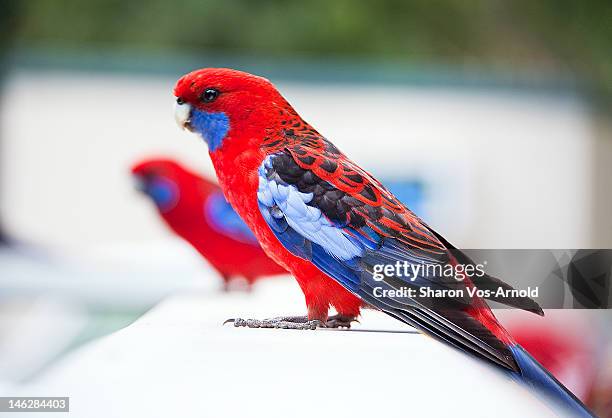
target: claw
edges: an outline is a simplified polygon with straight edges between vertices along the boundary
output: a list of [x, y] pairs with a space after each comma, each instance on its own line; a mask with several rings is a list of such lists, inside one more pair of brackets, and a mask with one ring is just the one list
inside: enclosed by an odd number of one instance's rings
[[338, 315], [333, 316], [329, 317], [326, 323], [326, 327], [331, 328], [351, 328], [352, 321], [353, 322], [361, 323], [355, 317], [351, 317]]
[[241, 318], [237, 318], [232, 320], [233, 324], [234, 322], [234, 327], [245, 327], [249, 326], [249, 325], [246, 320], [245, 320]]
[[225, 320], [222, 325], [224, 325], [228, 323], [235, 323], [236, 319], [234, 318], [230, 318], [226, 320]]

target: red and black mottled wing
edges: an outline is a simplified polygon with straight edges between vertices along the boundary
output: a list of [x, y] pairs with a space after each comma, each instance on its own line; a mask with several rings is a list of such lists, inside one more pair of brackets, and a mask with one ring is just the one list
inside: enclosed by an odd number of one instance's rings
[[[334, 221], [358, 229], [366, 225], [381, 236], [392, 237], [416, 250], [437, 257], [447, 254], [444, 246], [430, 230], [426, 224], [400, 202], [377, 180], [346, 157], [329, 141], [317, 134], [296, 135], [293, 129], [284, 130], [285, 137], [282, 148], [290, 155], [297, 166], [306, 173], [303, 186], [309, 190], [314, 187], [326, 187], [319, 185], [315, 185], [312, 180], [315, 176], [319, 179], [330, 184], [336, 191], [329, 191], [320, 195], [320, 204], [326, 215]], [[278, 143], [273, 148], [278, 149]], [[291, 164], [287, 160], [286, 165]]]

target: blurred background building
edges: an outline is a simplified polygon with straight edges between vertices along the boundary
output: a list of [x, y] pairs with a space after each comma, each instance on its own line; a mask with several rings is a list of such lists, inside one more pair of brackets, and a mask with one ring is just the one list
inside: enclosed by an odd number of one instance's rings
[[[387, 182], [396, 194], [453, 243], [462, 248], [612, 248], [612, 54], [612, 8], [609, 2], [537, 1], [316, 1], [308, 2], [191, 0], [187, 1], [31, 0], [26, 2], [2, 0], [0, 10], [3, 85], [0, 108], [0, 213], [2, 237], [14, 244], [0, 253], [0, 382], [28, 379], [71, 347], [125, 325], [173, 290], [195, 287], [215, 288], [202, 261], [184, 244], [169, 235], [151, 206], [134, 191], [128, 174], [131, 163], [144, 156], [169, 155], [210, 176], [214, 175], [203, 143], [176, 128], [172, 115], [174, 80], [194, 68], [214, 66], [232, 67], [265, 76], [274, 82], [302, 116], [362, 166]], [[56, 343], [43, 347], [36, 344], [42, 336], [17, 331], [37, 324], [40, 318], [48, 318]]]

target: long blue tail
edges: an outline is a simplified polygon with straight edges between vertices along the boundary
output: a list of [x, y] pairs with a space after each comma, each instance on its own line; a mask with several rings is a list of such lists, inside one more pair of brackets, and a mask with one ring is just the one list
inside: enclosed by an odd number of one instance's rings
[[512, 374], [515, 379], [521, 383], [533, 388], [544, 396], [546, 400], [558, 408], [562, 408], [570, 415], [580, 417], [586, 417], [593, 418], [594, 416], [582, 402], [541, 365], [523, 348], [518, 344], [510, 348], [521, 371]]

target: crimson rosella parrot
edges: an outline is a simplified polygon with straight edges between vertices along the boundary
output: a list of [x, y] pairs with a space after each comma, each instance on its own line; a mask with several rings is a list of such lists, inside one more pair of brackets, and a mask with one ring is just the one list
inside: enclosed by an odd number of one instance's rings
[[[498, 322], [484, 299], [468, 290], [513, 289], [492, 276], [460, 280], [437, 273], [440, 269], [432, 269], [434, 274], [417, 274], [409, 278], [384, 273], [382, 279], [376, 275], [377, 267], [406, 262], [410, 265], [455, 266], [472, 262], [400, 202], [374, 177], [359, 167], [300, 117], [269, 80], [236, 70], [207, 68], [192, 72], [182, 77], [175, 86], [175, 117], [180, 126], [200, 135], [206, 143], [221, 187], [229, 202], [250, 227], [266, 252], [294, 275], [304, 293], [308, 317], [281, 317], [264, 320], [234, 319], [234, 326], [298, 328], [306, 329], [324, 326], [348, 325], [359, 313], [362, 306], [373, 307], [427, 334], [505, 370], [518, 380], [535, 387], [579, 414], [590, 415], [586, 408], [523, 349]], [[422, 288], [437, 290], [463, 290], [440, 301], [433, 297], [404, 297], [400, 290]], [[519, 296], [499, 299], [496, 292], [488, 298], [543, 315], [541, 308], [531, 299]], [[331, 323], [327, 315], [331, 305], [339, 313]]]
[[164, 159], [148, 159], [133, 166], [132, 173], [137, 181], [137, 187], [151, 198], [161, 216], [170, 228], [194, 247], [218, 272], [223, 278], [226, 290], [231, 279], [238, 277], [245, 278], [249, 286], [262, 276], [286, 274], [286, 270], [270, 259], [261, 248], [252, 232], [227, 202], [220, 189], [217, 185], [190, 171], [172, 160]]

